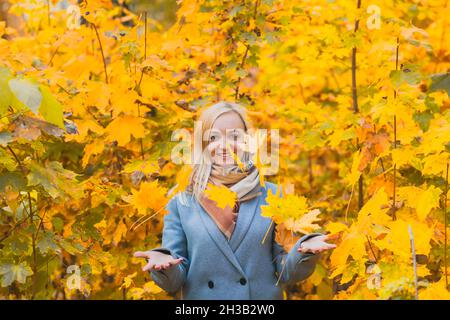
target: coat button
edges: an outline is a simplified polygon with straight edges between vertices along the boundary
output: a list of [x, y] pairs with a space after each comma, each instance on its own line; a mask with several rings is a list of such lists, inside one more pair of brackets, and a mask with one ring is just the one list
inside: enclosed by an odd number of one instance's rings
[[245, 285], [247, 282], [245, 278], [241, 278], [240, 281], [241, 285]]
[[215, 287], [214, 286], [214, 285], [213, 281], [209, 281], [208, 283], [208, 287], [211, 288]]

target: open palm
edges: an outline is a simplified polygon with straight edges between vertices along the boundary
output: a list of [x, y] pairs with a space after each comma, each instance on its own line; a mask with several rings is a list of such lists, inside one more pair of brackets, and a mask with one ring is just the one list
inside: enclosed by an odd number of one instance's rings
[[185, 258], [180, 258], [176, 259], [170, 255], [157, 251], [138, 251], [134, 253], [134, 257], [139, 257], [148, 259], [148, 263], [143, 267], [142, 271], [160, 270], [164, 270], [174, 265], [181, 263]]
[[327, 243], [326, 240], [330, 240], [329, 239], [327, 235], [323, 235], [321, 236], [316, 236], [309, 239], [303, 242], [297, 250], [298, 252], [307, 253], [307, 252], [318, 253], [328, 250], [336, 248], [336, 244]]

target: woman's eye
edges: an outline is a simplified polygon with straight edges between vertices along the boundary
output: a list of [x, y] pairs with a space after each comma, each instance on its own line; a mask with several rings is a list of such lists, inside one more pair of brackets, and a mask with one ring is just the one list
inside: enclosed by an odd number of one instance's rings
[[215, 141], [215, 136], [211, 136], [210, 141]]

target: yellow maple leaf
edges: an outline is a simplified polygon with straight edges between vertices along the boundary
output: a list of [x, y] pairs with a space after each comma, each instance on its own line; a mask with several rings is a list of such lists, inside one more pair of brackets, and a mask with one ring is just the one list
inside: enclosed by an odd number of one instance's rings
[[450, 300], [450, 291], [446, 289], [445, 278], [445, 276], [442, 276], [440, 280], [440, 281], [430, 284], [426, 289], [419, 291], [419, 300]]
[[389, 209], [386, 205], [388, 202], [388, 196], [384, 190], [384, 188], [381, 188], [367, 201], [358, 214], [358, 223], [361, 230], [368, 230], [372, 224], [378, 224], [383, 225], [387, 223], [393, 219], [386, 214]]
[[432, 209], [439, 206], [439, 198], [442, 191], [438, 188], [431, 186], [426, 189], [419, 188], [414, 186], [407, 186], [398, 188], [398, 195], [399, 199], [405, 200], [407, 205], [412, 208], [416, 209], [417, 215], [420, 220], [424, 220], [428, 215]]
[[329, 222], [325, 227], [325, 229], [330, 233], [328, 234], [332, 235], [336, 234], [342, 231], [348, 231], [348, 226], [343, 223], [339, 222]]
[[186, 165], [182, 167], [182, 169], [177, 173], [176, 178], [176, 182], [177, 184], [173, 192], [175, 193], [179, 191], [184, 191], [187, 187], [189, 183], [189, 179], [192, 172], [192, 167], [188, 165]]
[[448, 152], [442, 151], [444, 152], [429, 155], [425, 157], [424, 157], [422, 161], [423, 165], [422, 173], [428, 175], [432, 175], [441, 176], [445, 174], [447, 164], [450, 160]]
[[375, 242], [380, 249], [387, 249], [395, 254], [396, 257], [403, 261], [409, 262], [412, 258], [412, 251], [408, 229], [409, 224], [412, 228], [414, 239], [415, 253], [418, 254], [428, 255], [431, 248], [430, 241], [434, 232], [425, 223], [412, 219], [400, 219], [391, 222], [388, 226], [390, 230], [384, 238]]
[[133, 205], [138, 211], [139, 215], [144, 215], [147, 213], [147, 209], [151, 209], [156, 212], [164, 208], [168, 201], [166, 196], [167, 192], [167, 188], [163, 187], [159, 185], [157, 180], [150, 182], [142, 182], [139, 190], [132, 190], [132, 194], [127, 201]]
[[122, 222], [124, 221], [120, 221], [113, 235], [113, 245], [117, 245], [124, 236], [126, 235], [127, 231], [127, 226]]
[[112, 141], [116, 140], [119, 146], [124, 146], [131, 140], [131, 136], [134, 136], [136, 138], [141, 138], [145, 136], [145, 132], [146, 130], [143, 124], [145, 120], [139, 117], [129, 115], [125, 115], [115, 119], [109, 124], [105, 130], [107, 134], [106, 141]]
[[290, 218], [284, 222], [286, 228], [295, 232], [299, 232], [305, 234], [313, 231], [321, 227], [314, 222], [322, 220], [317, 216], [321, 213], [319, 209], [315, 209], [305, 214], [298, 219]]
[[120, 289], [129, 288], [133, 281], [133, 278], [135, 278], [137, 274], [137, 272], [134, 272], [134, 273], [127, 276], [123, 279], [123, 283], [120, 287]]
[[144, 283], [144, 291], [147, 293], [153, 294], [157, 294], [163, 291], [163, 290], [152, 281], [151, 281]]
[[348, 184], [352, 186], [355, 185], [359, 178], [361, 174], [361, 170], [360, 172], [359, 167], [362, 157], [363, 154], [359, 149], [354, 155], [351, 170], [349, 174], [346, 178], [348, 182]]
[[[347, 264], [347, 258], [351, 255], [354, 260], [360, 260], [367, 254], [365, 246], [366, 239], [365, 235], [361, 233], [358, 229], [356, 223], [350, 227], [350, 228], [348, 233], [344, 234], [341, 242], [332, 252], [330, 259], [330, 263], [332, 270], [337, 269], [343, 271]], [[333, 274], [337, 275], [338, 271]]]
[[279, 193], [273, 194], [271, 189], [269, 189], [266, 199], [267, 205], [261, 205], [261, 215], [264, 217], [269, 217], [273, 219], [277, 224], [285, 222], [289, 219], [297, 220], [301, 218], [304, 214], [310, 211], [307, 204], [307, 199], [302, 196], [298, 196], [294, 194], [288, 194], [283, 197], [279, 197]]
[[222, 209], [224, 209], [227, 205], [228, 207], [233, 208], [236, 202], [237, 198], [237, 194], [225, 186], [217, 186], [210, 183], [208, 183], [207, 188], [205, 191], [205, 195], [211, 200], [215, 201], [217, 206]]
[[244, 165], [241, 160], [240, 160], [238, 156], [232, 149], [229, 143], [227, 142], [226, 144], [227, 148], [231, 154], [233, 158], [236, 162], [238, 166], [241, 170], [244, 170]]

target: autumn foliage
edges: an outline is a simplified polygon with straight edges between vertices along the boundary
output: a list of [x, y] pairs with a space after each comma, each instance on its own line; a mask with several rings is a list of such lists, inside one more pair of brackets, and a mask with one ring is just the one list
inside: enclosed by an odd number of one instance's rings
[[[444, 0], [427, 1], [287, 0], [218, 1], [178, 0], [177, 20], [168, 30], [146, 13], [134, 13], [108, 0], [74, 3], [71, 12], [58, 7], [58, 1], [34, 1], [33, 7], [16, 0], [10, 2], [9, 15], [16, 16], [21, 25], [13, 28], [0, 21], [0, 299], [170, 299], [140, 268], [144, 261], [132, 257], [132, 252], [160, 246], [164, 207], [172, 196], [186, 187], [190, 167], [171, 162], [172, 149], [180, 142], [170, 138], [176, 128], [191, 131], [201, 109], [219, 100], [237, 101], [245, 106], [256, 128], [280, 128], [280, 169], [277, 176], [264, 177], [283, 186], [284, 197], [269, 195], [261, 213], [278, 223], [278, 238], [287, 248], [303, 233], [318, 231], [333, 235], [338, 248], [323, 257], [311, 278], [285, 291], [286, 299], [449, 299], [448, 209], [448, 179], [450, 140], [448, 6]], [[225, 203], [234, 196], [221, 197], [212, 187], [208, 192]]]

